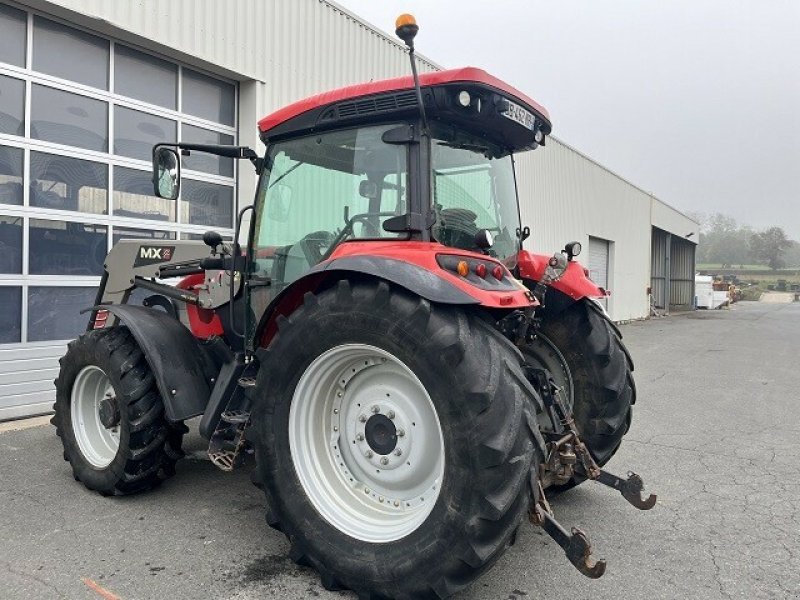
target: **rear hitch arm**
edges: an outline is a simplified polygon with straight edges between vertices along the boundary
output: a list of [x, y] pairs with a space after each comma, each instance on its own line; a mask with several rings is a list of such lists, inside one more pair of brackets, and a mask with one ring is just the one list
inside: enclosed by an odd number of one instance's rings
[[536, 482], [534, 489], [534, 501], [529, 516], [532, 523], [543, 528], [546, 533], [563, 549], [567, 558], [579, 572], [588, 577], [594, 579], [601, 577], [605, 572], [607, 562], [603, 559], [595, 561], [591, 558], [591, 545], [586, 534], [582, 530], [573, 527], [569, 533], [554, 517], [540, 482]]
[[628, 472], [628, 477], [626, 480], [601, 469], [599, 473], [594, 480], [611, 488], [619, 491], [624, 498], [632, 505], [638, 509], [643, 510], [649, 510], [653, 508], [657, 501], [657, 496], [651, 493], [647, 498], [643, 498], [642, 494], [644, 490], [643, 480], [640, 476], [632, 472]]

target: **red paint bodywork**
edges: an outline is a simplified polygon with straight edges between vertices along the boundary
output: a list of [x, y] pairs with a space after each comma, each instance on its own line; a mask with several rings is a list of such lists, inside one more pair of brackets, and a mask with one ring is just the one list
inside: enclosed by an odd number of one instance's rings
[[[549, 286], [560, 291], [575, 300], [579, 300], [586, 297], [599, 298], [604, 298], [608, 294], [588, 278], [582, 265], [574, 261], [570, 261], [564, 275], [557, 281]], [[529, 280], [538, 281], [542, 278], [550, 257], [543, 255], [533, 254], [523, 250], [518, 257], [518, 264], [521, 278]]]
[[[330, 91], [295, 102], [261, 119], [258, 123], [260, 132], [265, 133], [277, 126], [308, 111], [333, 103], [359, 97], [395, 91], [410, 90], [414, 88], [413, 78], [409, 76], [354, 85]], [[467, 82], [485, 84], [514, 97], [532, 107], [549, 122], [550, 118], [547, 110], [525, 94], [483, 70], [472, 67], [466, 67], [455, 69], [421, 74], [419, 78], [421, 87], [425, 87], [460, 82]]]
[[[416, 265], [435, 274], [475, 299], [477, 304], [485, 308], [508, 310], [538, 306], [538, 303], [521, 283], [518, 291], [494, 291], [478, 288], [457, 275], [441, 267], [436, 260], [438, 253], [471, 258], [501, 266], [507, 277], [514, 277], [503, 264], [482, 254], [451, 248], [435, 242], [404, 241], [353, 241], [342, 243], [326, 262], [330, 262], [340, 258], [356, 256], [376, 256], [397, 260]], [[302, 304], [304, 293], [315, 290], [326, 277], [326, 272], [319, 272], [299, 280], [289, 289], [278, 305], [274, 307], [262, 332], [260, 342], [262, 346], [267, 346], [277, 331], [277, 321], [282, 316], [288, 316]], [[573, 260], [562, 278], [550, 286], [576, 300], [586, 297], [602, 298], [607, 294], [587, 277], [582, 266]], [[222, 322], [214, 311], [187, 304], [186, 308], [192, 332], [197, 338], [204, 339], [224, 334]], [[521, 279], [537, 281], [543, 276], [549, 257], [523, 251], [518, 254], [518, 265]], [[204, 283], [204, 274], [196, 274], [184, 278], [176, 287], [191, 290]]]
[[[224, 328], [220, 319], [214, 310], [201, 308], [194, 304], [186, 303], [186, 308], [191, 330], [194, 336], [200, 339], [208, 339], [214, 336], [222, 336], [224, 333]], [[175, 287], [185, 290], [193, 290], [205, 282], [205, 275], [201, 273], [188, 276], [180, 281]]]
[[442, 268], [436, 261], [436, 254], [448, 254], [473, 258], [489, 264], [501, 266], [508, 277], [513, 277], [500, 262], [481, 254], [448, 247], [436, 242], [404, 241], [388, 241], [384, 242], [368, 241], [354, 241], [341, 244], [334, 252], [329, 260], [345, 257], [361, 255], [384, 257], [416, 265], [435, 274], [475, 299], [482, 307], [509, 309], [529, 307], [535, 303], [530, 296], [527, 289], [521, 286], [518, 291], [496, 291], [486, 290], [476, 287], [454, 273]]

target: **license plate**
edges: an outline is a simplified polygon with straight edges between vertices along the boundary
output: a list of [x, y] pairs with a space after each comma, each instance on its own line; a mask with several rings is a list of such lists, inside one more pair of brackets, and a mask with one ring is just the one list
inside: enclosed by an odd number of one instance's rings
[[505, 111], [500, 114], [513, 121], [514, 121], [530, 130], [534, 130], [535, 124], [535, 116], [530, 112], [521, 106], [508, 100], [508, 106]]

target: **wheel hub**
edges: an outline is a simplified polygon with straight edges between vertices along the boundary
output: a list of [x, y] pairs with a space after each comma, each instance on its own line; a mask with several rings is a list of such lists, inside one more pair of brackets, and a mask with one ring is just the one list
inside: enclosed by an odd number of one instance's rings
[[393, 452], [397, 445], [397, 429], [391, 419], [382, 414], [376, 414], [369, 418], [365, 425], [365, 439], [370, 448], [376, 453], [382, 455], [387, 455]]
[[71, 423], [75, 438], [82, 455], [91, 466], [97, 469], [106, 468], [112, 463], [118, 452], [120, 445], [121, 417], [119, 406], [112, 384], [105, 372], [96, 365], [88, 365], [77, 374], [72, 386], [70, 402]]
[[119, 425], [121, 417], [118, 403], [116, 397], [107, 394], [100, 402], [98, 411], [101, 424], [107, 429], [112, 429]]

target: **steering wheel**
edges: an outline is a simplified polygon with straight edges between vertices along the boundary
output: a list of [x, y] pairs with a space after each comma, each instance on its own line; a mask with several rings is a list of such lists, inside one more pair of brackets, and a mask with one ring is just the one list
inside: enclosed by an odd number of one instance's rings
[[471, 250], [475, 248], [475, 236], [478, 232], [478, 228], [476, 222], [477, 218], [477, 214], [471, 210], [463, 208], [447, 208], [439, 211], [437, 223], [437, 237], [442, 244], [466, 250]]
[[324, 230], [320, 230], [308, 234], [301, 239], [296, 245], [302, 250], [304, 255], [310, 266], [313, 266], [321, 262], [326, 253], [323, 249], [327, 250], [331, 245], [335, 238], [334, 233]]

